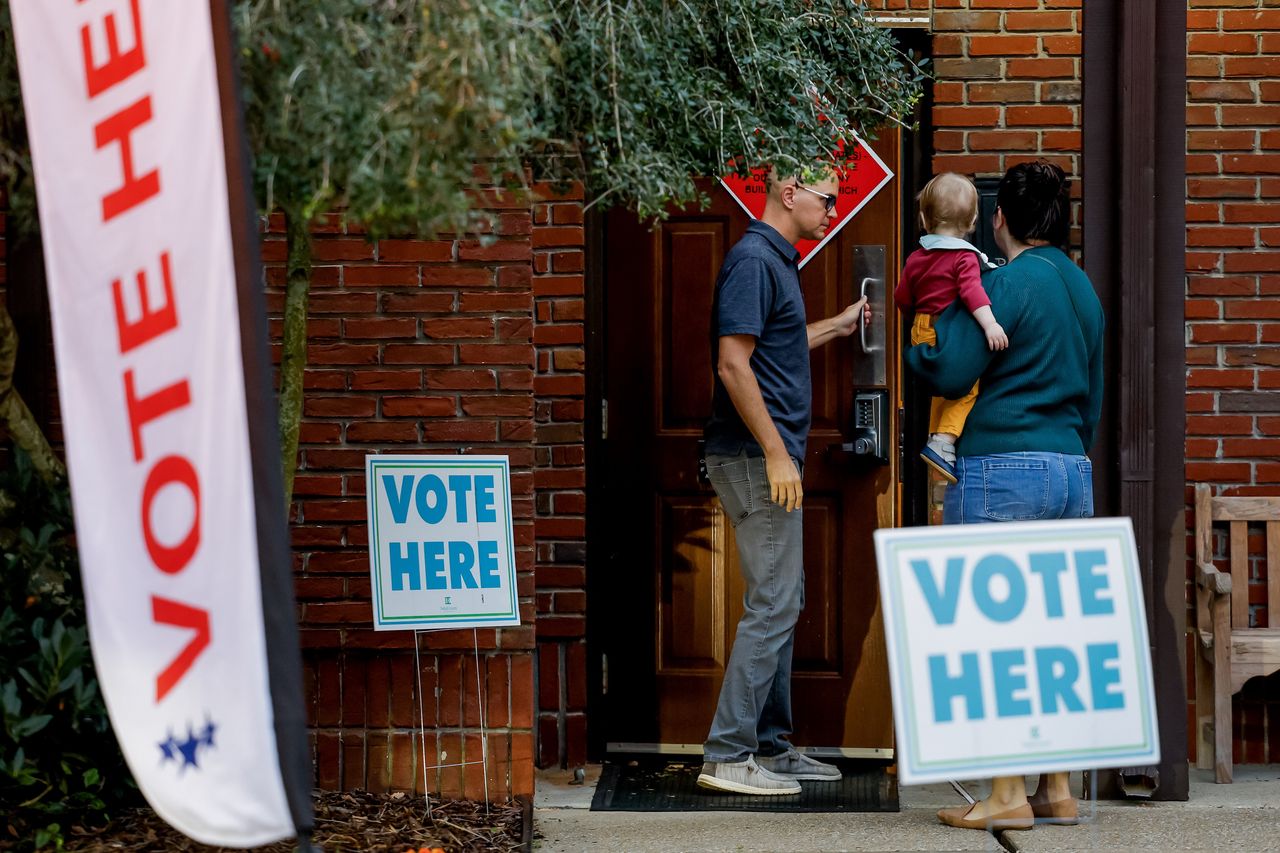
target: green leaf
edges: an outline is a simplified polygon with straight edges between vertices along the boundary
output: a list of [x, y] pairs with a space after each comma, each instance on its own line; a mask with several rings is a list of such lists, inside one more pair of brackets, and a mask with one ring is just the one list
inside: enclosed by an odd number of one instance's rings
[[15, 723], [12, 728], [13, 735], [20, 739], [30, 737], [45, 728], [52, 719], [52, 715], [45, 714], [28, 717]]

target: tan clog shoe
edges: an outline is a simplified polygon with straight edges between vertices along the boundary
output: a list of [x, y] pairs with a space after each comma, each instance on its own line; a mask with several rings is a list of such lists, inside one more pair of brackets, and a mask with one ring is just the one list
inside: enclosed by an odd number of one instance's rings
[[1050, 802], [1038, 802], [1032, 799], [1030, 803], [1035, 817], [1039, 822], [1056, 825], [1078, 825], [1078, 803], [1074, 797]]
[[985, 830], [1008, 829], [1029, 829], [1033, 827], [1035, 816], [1030, 805], [1025, 804], [1006, 811], [979, 818], [972, 818], [968, 815], [977, 805], [972, 806], [961, 806], [939, 810], [937, 814], [940, 821], [947, 825], [960, 828]]

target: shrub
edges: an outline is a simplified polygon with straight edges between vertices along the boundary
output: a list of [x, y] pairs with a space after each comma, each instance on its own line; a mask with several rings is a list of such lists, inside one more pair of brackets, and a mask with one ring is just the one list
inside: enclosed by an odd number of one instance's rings
[[11, 465], [0, 474], [0, 579], [4, 592], [0, 623], [0, 706], [4, 717], [0, 737], [0, 808], [7, 816], [4, 842], [16, 842], [19, 848], [61, 847], [64, 835], [72, 825], [104, 822], [113, 809], [136, 799], [137, 793], [109, 724], [90, 655], [84, 605], [75, 549], [69, 494], [64, 483], [50, 488], [38, 477], [26, 455], [17, 450]]

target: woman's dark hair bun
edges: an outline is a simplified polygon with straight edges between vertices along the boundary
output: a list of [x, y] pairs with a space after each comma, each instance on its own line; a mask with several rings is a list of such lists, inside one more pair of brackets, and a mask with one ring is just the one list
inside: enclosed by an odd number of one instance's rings
[[1069, 178], [1060, 166], [1045, 160], [1020, 163], [1010, 168], [1002, 180], [997, 193], [997, 202], [1005, 217], [1011, 235], [1021, 242], [1043, 240], [1065, 249], [1070, 235], [1070, 193]]
[[1055, 195], [1065, 180], [1065, 172], [1059, 167], [1046, 161], [1037, 161], [1029, 164], [1029, 172], [1039, 187], [1045, 189], [1049, 195]]

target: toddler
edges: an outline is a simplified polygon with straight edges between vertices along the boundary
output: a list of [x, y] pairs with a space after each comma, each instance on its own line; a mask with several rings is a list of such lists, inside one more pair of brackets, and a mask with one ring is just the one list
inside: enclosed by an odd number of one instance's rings
[[[916, 311], [911, 336], [912, 345], [938, 343], [932, 319], [959, 297], [984, 330], [989, 348], [1002, 351], [1008, 344], [1007, 336], [992, 312], [990, 300], [981, 283], [981, 272], [992, 267], [984, 254], [964, 239], [975, 230], [978, 213], [978, 192], [970, 179], [956, 173], [942, 173], [930, 180], [918, 196], [921, 225], [927, 233], [920, 241], [921, 247], [908, 257], [895, 293], [895, 301], [900, 309]], [[955, 446], [976, 399], [979, 386], [975, 386], [959, 400], [932, 399], [929, 440], [920, 455], [951, 483], [955, 482]]]

